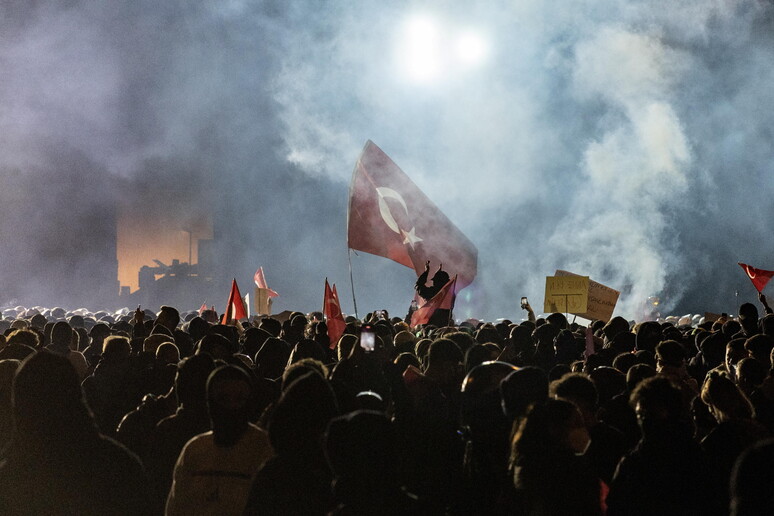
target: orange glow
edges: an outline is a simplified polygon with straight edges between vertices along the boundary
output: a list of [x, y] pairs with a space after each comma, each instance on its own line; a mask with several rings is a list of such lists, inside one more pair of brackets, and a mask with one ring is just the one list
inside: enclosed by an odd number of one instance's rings
[[144, 264], [153, 267], [157, 265], [153, 260], [157, 259], [167, 265], [171, 264], [173, 259], [178, 259], [181, 263], [189, 261], [189, 229], [191, 233], [191, 260], [193, 264], [198, 263], [197, 243], [199, 239], [209, 239], [213, 238], [212, 219], [210, 214], [199, 214], [195, 217], [182, 217], [169, 208], [140, 209], [136, 206], [123, 207], [117, 219], [117, 243], [118, 281], [121, 286], [129, 286], [132, 292], [138, 289], [138, 271]]

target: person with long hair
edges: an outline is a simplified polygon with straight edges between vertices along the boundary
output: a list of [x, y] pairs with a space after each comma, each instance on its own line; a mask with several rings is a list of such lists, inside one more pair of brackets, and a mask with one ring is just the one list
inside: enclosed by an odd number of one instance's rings
[[702, 387], [701, 398], [719, 424], [701, 440], [702, 447], [716, 470], [722, 485], [728, 485], [733, 467], [737, 459], [745, 449], [768, 436], [768, 431], [762, 424], [754, 420], [754, 406], [737, 385], [726, 376], [713, 370], [707, 377]]
[[581, 515], [597, 515], [602, 513], [601, 484], [583, 455], [590, 442], [589, 433], [576, 406], [565, 400], [549, 399], [543, 404], [534, 406], [523, 421], [513, 438], [510, 463], [516, 495], [516, 500], [523, 510], [520, 514], [545, 516], [566, 514]]

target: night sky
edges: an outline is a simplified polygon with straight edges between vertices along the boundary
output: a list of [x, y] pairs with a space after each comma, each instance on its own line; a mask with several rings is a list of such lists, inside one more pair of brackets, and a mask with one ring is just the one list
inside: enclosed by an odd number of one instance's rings
[[[542, 303], [545, 278], [559, 268], [578, 273], [622, 291], [617, 314], [634, 317], [648, 296], [661, 296], [664, 313], [734, 312], [738, 302], [753, 301], [755, 293], [736, 261], [774, 270], [774, 205], [771, 201], [774, 87], [774, 9], [768, 1], [487, 1], [465, 2], [112, 0], [108, 2], [4, 0], [0, 5], [0, 305], [117, 308], [116, 222], [120, 212], [136, 213], [138, 226], [154, 230], [147, 213], [174, 213], [175, 225], [210, 217], [217, 250], [216, 296], [224, 304], [232, 276], [248, 291], [256, 267], [263, 266], [270, 286], [280, 293], [274, 309], [317, 310], [322, 304], [324, 278], [337, 284], [345, 312], [352, 312], [345, 225], [349, 181], [359, 152], [369, 138], [381, 147], [479, 248], [479, 277], [459, 296], [457, 317], [522, 318], [517, 301], [526, 294], [537, 309]], [[352, 258], [359, 313], [383, 308], [402, 316], [412, 298], [413, 270], [363, 253]]]

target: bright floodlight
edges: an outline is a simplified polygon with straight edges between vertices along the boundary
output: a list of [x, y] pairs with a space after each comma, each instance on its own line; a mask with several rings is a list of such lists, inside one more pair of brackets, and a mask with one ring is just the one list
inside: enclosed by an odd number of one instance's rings
[[480, 33], [472, 30], [463, 30], [448, 23], [443, 26], [437, 19], [426, 14], [416, 14], [405, 21], [401, 32], [398, 47], [397, 59], [404, 76], [413, 82], [430, 84], [441, 78], [452, 79], [460, 72], [467, 72], [479, 66], [487, 59], [489, 52], [489, 43]]
[[418, 16], [408, 21], [406, 28], [406, 37], [403, 57], [408, 75], [412, 78], [419, 81], [428, 81], [437, 77], [441, 69], [441, 54], [439, 29], [432, 19], [422, 16]]
[[488, 46], [485, 40], [478, 34], [474, 32], [467, 32], [462, 34], [457, 38], [456, 45], [457, 58], [463, 63], [469, 65], [473, 65], [478, 64], [485, 60], [488, 54]]

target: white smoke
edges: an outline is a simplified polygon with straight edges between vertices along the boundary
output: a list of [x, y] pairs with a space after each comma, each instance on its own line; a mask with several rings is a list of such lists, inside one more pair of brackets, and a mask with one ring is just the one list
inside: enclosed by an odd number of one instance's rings
[[[345, 233], [347, 184], [360, 148], [369, 138], [383, 148], [479, 248], [479, 277], [459, 305], [458, 315], [519, 318], [517, 299], [526, 294], [537, 308], [543, 296], [543, 278], [559, 268], [583, 274], [622, 291], [619, 313], [632, 317], [645, 297], [659, 295], [679, 312], [733, 311], [733, 291], [747, 287], [735, 261], [772, 269], [772, 248], [763, 237], [774, 232], [774, 210], [770, 202], [772, 129], [766, 107], [773, 105], [774, 15], [770, 2], [637, 0], [430, 2], [410, 5], [368, 0], [345, 2], [222, 0], [169, 1], [123, 0], [106, 3], [9, 0], [0, 6], [0, 171], [36, 194], [35, 185], [17, 179], [24, 176], [75, 177], [82, 166], [93, 174], [155, 181], [170, 189], [187, 186], [186, 162], [209, 174], [216, 231], [226, 249], [223, 276], [247, 281], [261, 264], [283, 295], [281, 308], [318, 309], [325, 275], [338, 284], [346, 312], [354, 311], [348, 298]], [[407, 73], [406, 23], [420, 15], [437, 23], [438, 51], [452, 51], [456, 35], [476, 33], [487, 43], [487, 59], [475, 66], [440, 55], [435, 80], [415, 81]], [[358, 257], [353, 261], [360, 312], [381, 307], [399, 315], [409, 303], [414, 272], [381, 259]], [[48, 221], [68, 219], [38, 197], [40, 220], [15, 222], [18, 202], [8, 189], [0, 193], [3, 239], [14, 237], [14, 264], [39, 248], [37, 240], [60, 241]], [[15, 284], [23, 269], [0, 273], [0, 287]], [[90, 193], [87, 198], [113, 199], [118, 190]], [[7, 246], [0, 255], [9, 264]]]
[[[276, 83], [290, 157], [303, 168], [346, 181], [359, 143], [370, 137], [384, 148], [481, 248], [481, 289], [491, 295], [487, 314], [513, 316], [514, 301], [521, 292], [541, 300], [543, 277], [559, 267], [587, 275], [623, 291], [618, 313], [633, 317], [649, 295], [666, 295], [667, 310], [678, 305], [695, 273], [696, 260], [715, 271], [722, 267], [704, 256], [688, 256], [693, 229], [701, 222], [680, 220], [683, 202], [694, 192], [710, 192], [718, 174], [694, 148], [706, 135], [696, 132], [697, 113], [690, 108], [711, 103], [715, 78], [708, 73], [716, 51], [736, 52], [750, 46], [755, 23], [771, 14], [768, 5], [739, 2], [539, 2], [523, 1], [447, 9], [433, 13], [441, 23], [478, 25], [488, 29], [495, 49], [493, 61], [473, 75], [448, 75], [432, 85], [407, 86], [404, 78], [384, 72], [397, 47], [389, 34], [400, 34], [401, 21], [412, 14], [362, 1], [345, 16], [323, 24], [332, 33], [320, 43], [300, 45], [284, 56], [285, 72]], [[745, 115], [730, 111], [731, 118]]]

